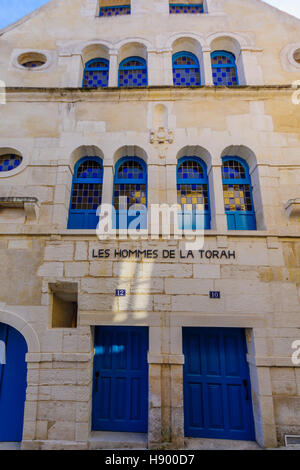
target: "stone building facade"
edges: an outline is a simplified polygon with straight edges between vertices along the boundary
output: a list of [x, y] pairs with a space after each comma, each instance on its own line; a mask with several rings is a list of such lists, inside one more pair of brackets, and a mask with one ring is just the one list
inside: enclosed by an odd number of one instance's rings
[[[122, 445], [178, 449], [204, 438], [253, 441], [266, 448], [284, 444], [285, 435], [300, 435], [300, 372], [296, 355], [300, 337], [300, 123], [297, 85], [300, 69], [300, 21], [258, 0], [217, 0], [172, 2], [161, 0], [102, 1], [94, 0], [54, 0], [0, 33], [0, 79], [3, 83], [0, 111], [0, 342], [2, 390], [10, 367], [24, 367], [27, 383], [24, 420], [21, 407], [14, 418], [24, 449], [97, 448], [121, 445], [113, 431], [122, 432]], [[78, 161], [94, 161], [101, 175], [102, 204], [112, 204], [119, 161], [128, 157], [144, 164], [147, 207], [156, 204], [178, 205], [180, 162], [200, 162], [208, 180], [200, 184], [208, 215], [204, 233], [204, 246], [193, 250], [185, 238], [167, 237], [147, 237], [144, 232], [135, 239], [118, 236], [99, 241], [94, 227], [76, 219], [70, 226], [74, 189]], [[95, 356], [122, 357], [124, 337], [133, 362], [141, 359], [141, 375], [126, 395], [118, 394], [134, 367], [118, 375], [112, 365], [106, 378], [96, 366]], [[248, 174], [248, 186], [239, 185], [239, 200], [224, 202], [224, 191], [237, 190], [225, 182], [225, 161], [233, 161]], [[212, 370], [230, 356], [245, 371], [233, 380], [234, 372], [199, 371], [201, 360], [213, 361]], [[9, 339], [16, 329], [26, 341], [26, 366], [14, 360], [13, 340], [9, 350]], [[191, 73], [183, 60], [194, 60], [194, 81], [184, 81], [176, 87], [176, 58], [183, 58], [178, 74]], [[98, 58], [96, 82], [84, 84], [84, 76], [93, 60]], [[127, 58], [133, 59], [137, 82], [125, 82]], [[132, 413], [143, 413], [143, 426], [134, 426], [139, 419], [121, 414], [132, 406]], [[0, 417], [0, 440], [15, 440], [6, 434], [7, 423]], [[228, 68], [213, 63], [226, 52]], [[225, 84], [228, 69], [234, 70], [236, 81]], [[15, 389], [8, 385], [6, 393], [14, 399]], [[250, 202], [241, 201], [247, 189]], [[3, 391], [0, 402], [8, 409]], [[126, 431], [137, 432], [136, 437], [129, 437]], [[250, 226], [243, 213], [253, 218]], [[106, 405], [113, 416], [104, 415]], [[248, 431], [242, 434], [245, 419]]]

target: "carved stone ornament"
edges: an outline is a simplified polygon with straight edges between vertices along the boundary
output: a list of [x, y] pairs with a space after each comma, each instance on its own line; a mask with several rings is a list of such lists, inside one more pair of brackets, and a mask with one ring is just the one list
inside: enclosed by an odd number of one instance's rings
[[172, 144], [174, 140], [174, 136], [172, 131], [163, 127], [159, 127], [159, 128], [150, 131], [150, 143], [152, 144], [158, 149], [160, 158], [165, 158], [168, 147], [168, 144]]

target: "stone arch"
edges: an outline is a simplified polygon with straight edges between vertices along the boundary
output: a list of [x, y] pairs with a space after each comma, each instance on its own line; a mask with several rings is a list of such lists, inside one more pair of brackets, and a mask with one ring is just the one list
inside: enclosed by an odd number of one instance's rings
[[97, 42], [98, 43], [94, 43], [87, 45], [82, 49], [81, 53], [82, 59], [84, 65], [89, 61], [93, 59], [99, 58], [103, 58], [107, 60], [109, 60], [109, 54], [110, 48], [108, 44], [101, 43]]
[[136, 145], [125, 145], [121, 147], [114, 153], [114, 164], [121, 158], [127, 156], [135, 156], [140, 158], [147, 164], [148, 160], [148, 156], [145, 150], [142, 148]]
[[239, 85], [246, 85], [245, 71], [242, 50], [244, 48], [251, 48], [252, 44], [248, 41], [242, 36], [236, 34], [230, 33], [217, 33], [211, 35], [207, 38], [211, 52], [220, 51], [224, 51], [232, 53], [235, 57], [238, 77]]
[[27, 344], [28, 349], [28, 353], [40, 353], [41, 351], [40, 342], [37, 333], [29, 323], [19, 315], [17, 313], [11, 312], [0, 307], [0, 322], [8, 325], [14, 328], [21, 333], [25, 340]]
[[207, 170], [209, 174], [212, 164], [212, 157], [209, 151], [203, 147], [198, 145], [187, 145], [179, 150], [176, 156], [177, 160], [185, 156], [194, 156], [199, 158], [204, 161], [207, 167]]
[[93, 157], [100, 157], [103, 161], [104, 157], [104, 154], [102, 150], [98, 147], [94, 145], [83, 145], [78, 147], [71, 153], [70, 162], [70, 163], [73, 173], [74, 167], [77, 161], [86, 156]]
[[147, 42], [137, 39], [135, 40], [127, 41], [120, 45], [118, 49], [118, 66], [125, 59], [133, 56], [142, 57], [146, 62], [148, 65], [148, 51], [149, 53], [148, 44]]
[[247, 163], [249, 167], [250, 174], [254, 171], [257, 165], [257, 159], [255, 154], [253, 150], [248, 147], [244, 145], [230, 145], [224, 149], [221, 155], [221, 159], [226, 156], [237, 156], [245, 160]]
[[[207, 46], [213, 51], [218, 49], [220, 43], [226, 44], [229, 48], [229, 52], [238, 53], [241, 49], [246, 48], [253, 48], [253, 44], [251, 40], [239, 34], [228, 32], [218, 32], [216, 33], [212, 33], [207, 36], [206, 39]], [[215, 44], [217, 45], [215, 49]]]
[[[199, 45], [200, 50], [204, 47], [204, 41], [201, 35], [185, 31], [187, 32], [181, 32], [170, 35], [165, 45], [166, 49], [173, 50], [174, 48], [174, 44], [177, 42], [182, 40], [185, 41], [189, 40]], [[189, 51], [192, 52], [194, 51]]]

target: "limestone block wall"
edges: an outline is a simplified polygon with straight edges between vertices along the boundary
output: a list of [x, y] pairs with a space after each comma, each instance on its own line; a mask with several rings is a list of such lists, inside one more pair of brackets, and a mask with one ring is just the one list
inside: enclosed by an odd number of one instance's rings
[[[34, 306], [30, 302], [25, 281], [18, 276], [14, 282], [15, 298], [5, 289], [1, 288], [1, 310], [13, 313], [24, 320], [36, 332], [40, 345], [40, 352], [28, 350], [28, 382], [23, 441], [24, 448], [87, 448], [91, 429], [92, 369], [93, 361], [93, 326], [98, 325], [123, 325], [148, 326], [150, 336], [149, 361], [149, 429], [148, 438], [150, 447], [183, 447], [182, 344], [182, 326], [214, 326], [246, 328], [257, 441], [264, 446], [275, 446], [277, 441], [282, 444], [286, 433], [299, 434], [298, 404], [300, 399], [298, 369], [291, 361], [293, 341], [298, 339], [300, 295], [299, 285], [300, 267], [300, 244], [298, 239], [244, 236], [206, 236], [203, 257], [187, 257], [184, 241], [160, 241], [146, 242], [114, 241], [98, 242], [93, 236], [64, 234], [57, 238], [28, 236], [26, 245], [40, 245], [41, 258], [33, 269], [25, 257], [32, 252], [24, 247], [24, 236], [19, 235], [14, 243], [18, 256], [13, 263], [17, 270], [21, 265], [29, 279], [36, 279], [40, 286], [35, 289], [41, 296]], [[78, 283], [79, 316], [77, 328], [51, 328], [51, 283]], [[114, 256], [114, 250], [157, 249], [159, 254], [157, 259], [131, 259]], [[212, 257], [211, 252], [216, 250], [235, 253], [235, 257]], [[110, 249], [112, 254], [107, 260], [95, 257], [100, 249]], [[209, 290], [221, 290], [221, 300], [209, 300]], [[12, 247], [2, 234], [2, 248], [10, 255]], [[123, 298], [114, 297], [116, 288], [126, 289], [128, 295]], [[163, 249], [176, 251], [175, 258], [162, 258]], [[0, 319], [5, 322], [9, 317], [0, 312]]]
[[[133, 52], [136, 46], [143, 49], [148, 62], [149, 76], [149, 85], [172, 85], [172, 54], [179, 46], [196, 54], [200, 58], [203, 81], [207, 86], [212, 84], [210, 60], [210, 51], [226, 49], [235, 52], [241, 85], [290, 84], [296, 80], [298, 71], [297, 64], [292, 55], [299, 47], [299, 20], [257, 1], [248, 0], [229, 2], [225, 0], [206, 0], [205, 13], [200, 15], [185, 15], [183, 28], [181, 15], [169, 15], [169, 0], [158, 0], [151, 2], [144, 0], [131, 0], [131, 15], [107, 18], [98, 17], [99, 7], [99, 0], [53, 0], [50, 4], [33, 13], [30, 18], [4, 30], [0, 44], [1, 68], [1, 79], [9, 86], [68, 87], [81, 87], [83, 67], [86, 60], [100, 55], [110, 59], [110, 86], [117, 86], [117, 71], [123, 52], [126, 48]], [[20, 55], [35, 52], [43, 53], [47, 60], [45, 66], [35, 70], [25, 70], [19, 62]], [[89, 56], [92, 50], [97, 56]], [[45, 21], [48, 26], [46, 32], [44, 27]]]

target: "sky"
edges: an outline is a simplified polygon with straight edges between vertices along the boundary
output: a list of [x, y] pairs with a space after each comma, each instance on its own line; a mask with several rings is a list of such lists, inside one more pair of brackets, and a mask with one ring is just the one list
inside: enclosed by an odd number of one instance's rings
[[[0, 29], [5, 27], [21, 18], [35, 9], [43, 5], [50, 0], [0, 0]], [[300, 18], [300, 4], [299, 0], [265, 0], [266, 2]]]

